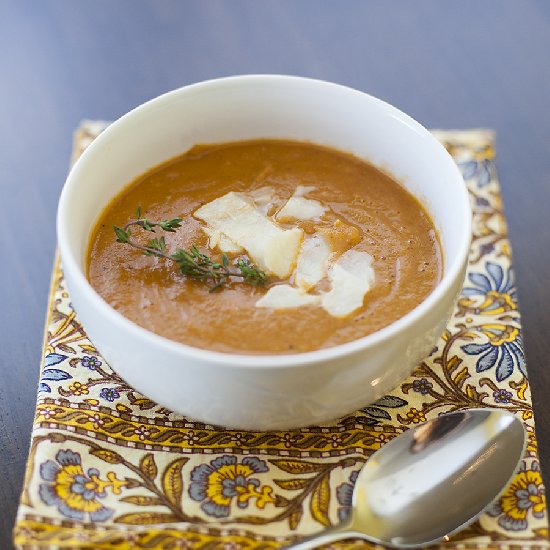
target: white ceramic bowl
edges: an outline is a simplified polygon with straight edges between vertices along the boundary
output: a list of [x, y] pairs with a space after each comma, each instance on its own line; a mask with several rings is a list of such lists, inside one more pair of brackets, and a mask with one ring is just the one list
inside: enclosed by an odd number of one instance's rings
[[[66, 281], [76, 310], [92, 342], [115, 371], [140, 392], [168, 408], [204, 422], [236, 428], [260, 430], [293, 428], [332, 420], [375, 401], [402, 381], [432, 348], [449, 317], [463, 280], [470, 240], [471, 213], [465, 184], [450, 155], [425, 128], [397, 109], [367, 94], [328, 82], [288, 76], [262, 75], [233, 77], [199, 83], [167, 93], [136, 108], [111, 125], [90, 146], [71, 170], [60, 199], [57, 223], [58, 239]], [[415, 309], [386, 328], [356, 341], [327, 349], [292, 355], [240, 355], [206, 351], [171, 341], [143, 329], [119, 314], [94, 291], [85, 277], [86, 252], [91, 231], [99, 213], [124, 186], [151, 167], [184, 152], [195, 144], [243, 140], [257, 138], [280, 138], [310, 141], [356, 154], [391, 173], [426, 206], [439, 232], [444, 254], [444, 277], [435, 290]]]

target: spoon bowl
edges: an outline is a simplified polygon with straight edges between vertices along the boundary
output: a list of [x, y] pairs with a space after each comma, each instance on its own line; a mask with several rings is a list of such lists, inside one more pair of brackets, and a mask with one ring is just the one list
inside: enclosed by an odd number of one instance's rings
[[369, 459], [359, 474], [354, 489], [351, 513], [347, 521], [290, 547], [301, 550], [344, 538], [362, 538], [371, 542], [398, 548], [411, 548], [429, 545], [446, 538], [471, 524], [481, 513], [504, 490], [517, 468], [525, 449], [525, 431], [522, 422], [507, 411], [488, 409], [476, 409], [445, 414], [409, 430], [387, 443]]

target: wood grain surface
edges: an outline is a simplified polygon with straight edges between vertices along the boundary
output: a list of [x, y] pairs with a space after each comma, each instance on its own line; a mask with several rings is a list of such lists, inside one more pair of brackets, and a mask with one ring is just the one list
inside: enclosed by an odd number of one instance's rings
[[0, 547], [8, 549], [25, 466], [35, 400], [48, 286], [55, 247], [55, 210], [70, 159], [72, 132], [82, 118], [114, 119], [140, 103], [163, 92], [199, 80], [240, 73], [285, 73], [321, 78], [352, 86], [391, 102], [430, 128], [490, 127], [497, 131], [498, 165], [514, 255], [543, 472], [548, 487], [550, 480], [550, 370], [548, 366], [550, 313], [550, 217], [547, 212], [550, 201], [550, 2], [530, 0], [421, 0], [417, 2], [322, 0], [158, 0], [0, 0], [0, 177], [1, 263], [0, 375]]

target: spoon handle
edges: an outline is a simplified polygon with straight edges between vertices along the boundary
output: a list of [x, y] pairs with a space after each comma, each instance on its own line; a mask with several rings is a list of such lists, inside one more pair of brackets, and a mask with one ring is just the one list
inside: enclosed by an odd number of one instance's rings
[[285, 547], [285, 550], [309, 550], [328, 543], [346, 538], [357, 537], [365, 538], [359, 533], [350, 530], [350, 524], [346, 522], [343, 523], [329, 528], [323, 531], [304, 538], [297, 543]]

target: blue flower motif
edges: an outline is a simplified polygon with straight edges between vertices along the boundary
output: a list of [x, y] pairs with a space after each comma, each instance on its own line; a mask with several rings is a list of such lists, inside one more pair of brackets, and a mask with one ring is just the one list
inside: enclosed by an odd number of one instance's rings
[[100, 397], [110, 402], [113, 402], [114, 400], [119, 398], [120, 396], [119, 392], [114, 388], [103, 388], [100, 392]]
[[101, 366], [102, 362], [97, 358], [93, 356], [83, 356], [81, 363], [82, 366], [91, 370], [94, 370], [100, 366]]
[[355, 471], [350, 474], [349, 482], [346, 482], [337, 487], [336, 491], [337, 501], [341, 506], [338, 510], [338, 517], [341, 522], [345, 521], [349, 516], [351, 512], [353, 491], [359, 472], [360, 471]]
[[258, 479], [250, 476], [256, 473], [268, 472], [268, 468], [265, 462], [255, 457], [246, 457], [238, 464], [237, 457], [225, 455], [212, 460], [209, 464], [202, 464], [194, 468], [191, 473], [191, 483], [189, 489], [189, 494], [192, 499], [201, 503], [201, 508], [206, 514], [218, 518], [229, 517], [231, 502], [235, 499], [238, 507], [242, 509], [247, 508], [251, 499], [255, 498], [256, 507], [263, 509], [267, 503], [272, 503], [276, 501], [272, 496], [272, 488], [268, 485], [261, 487]]
[[512, 393], [504, 389], [500, 389], [493, 392], [493, 396], [495, 400], [496, 403], [509, 403], [511, 398], [512, 398]]
[[[485, 268], [489, 276], [482, 273], [469, 273], [468, 278], [473, 286], [464, 288], [462, 294], [466, 296], [484, 296], [491, 293], [496, 293], [499, 295], [506, 295], [510, 298], [512, 302], [516, 302], [516, 292], [513, 271], [511, 267], [505, 273], [500, 265], [492, 262], [486, 262]], [[498, 301], [493, 304], [489, 304], [494, 308], [499, 306]], [[488, 307], [483, 310], [495, 312]]]
[[40, 477], [45, 483], [39, 485], [39, 496], [44, 504], [57, 507], [58, 511], [64, 516], [74, 520], [83, 521], [88, 513], [90, 521], [95, 522], [105, 521], [113, 515], [114, 510], [104, 506], [98, 499], [104, 499], [107, 495], [107, 488], [111, 488], [114, 494], [120, 493], [121, 487], [128, 483], [118, 480], [113, 472], [107, 473], [107, 480], [100, 479], [99, 469], [91, 468], [85, 473], [82, 467], [80, 454], [68, 449], [57, 451], [55, 460], [48, 460], [40, 465]]
[[475, 201], [476, 205], [480, 207], [488, 207], [490, 204], [489, 200], [484, 197], [476, 196]]
[[480, 255], [483, 256], [489, 254], [494, 251], [495, 247], [493, 243], [483, 243], [480, 247]]
[[412, 386], [414, 391], [418, 392], [422, 395], [427, 395], [432, 388], [433, 388], [433, 384], [425, 378], [419, 379], [415, 380], [414, 379]]
[[519, 329], [510, 325], [498, 324], [486, 324], [479, 327], [480, 331], [488, 338], [488, 342], [481, 344], [473, 343], [461, 346], [462, 350], [469, 355], [479, 355], [476, 365], [476, 372], [481, 373], [496, 366], [496, 378], [499, 383], [512, 375], [516, 367], [517, 367], [525, 378], [527, 378], [527, 374], [525, 366], [525, 356], [523, 350], [523, 344]]
[[459, 162], [458, 166], [462, 173], [464, 179], [468, 179], [475, 178], [478, 188], [483, 188], [489, 184], [495, 171], [493, 159], [485, 158], [481, 158], [463, 162]]

